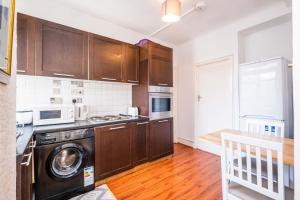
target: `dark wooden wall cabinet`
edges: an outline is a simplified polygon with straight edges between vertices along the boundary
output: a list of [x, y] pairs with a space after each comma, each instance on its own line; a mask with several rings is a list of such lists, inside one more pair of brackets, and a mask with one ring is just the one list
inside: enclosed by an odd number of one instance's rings
[[68, 27], [53, 23], [42, 20], [36, 20], [36, 33], [35, 38], [36, 44], [35, 49], [36, 71], [36, 75], [66, 77], [82, 79], [88, 79], [88, 37], [88, 33], [81, 31]]
[[17, 19], [17, 49], [18, 53], [17, 60], [17, 70], [19, 74], [45, 76], [62, 77], [108, 81], [112, 81], [134, 83], [139, 83], [139, 46], [129, 44], [69, 27], [21, 14], [17, 14]]
[[140, 79], [141, 83], [146, 84], [157, 86], [164, 86], [173, 87], [173, 51], [172, 49], [147, 40], [142, 40], [137, 44], [140, 48], [140, 66], [141, 64], [140, 71]]
[[90, 78], [94, 80], [115, 81], [121, 82], [121, 78], [122, 64], [124, 57], [122, 50], [122, 42], [110, 39], [95, 35], [90, 36], [90, 57], [89, 55], [90, 63]]
[[17, 69], [17, 73], [21, 74], [34, 75], [35, 73], [35, 58], [34, 54], [35, 44], [35, 19], [32, 17], [27, 16], [22, 14], [18, 14], [17, 21]]

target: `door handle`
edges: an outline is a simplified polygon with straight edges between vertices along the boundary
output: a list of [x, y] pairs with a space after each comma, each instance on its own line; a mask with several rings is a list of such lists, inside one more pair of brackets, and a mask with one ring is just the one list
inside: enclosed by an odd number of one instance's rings
[[149, 124], [149, 122], [144, 122], [140, 123], [137, 123], [137, 125], [140, 125]]
[[140, 81], [134, 80], [127, 80], [128, 82], [137, 83]]
[[160, 123], [168, 122], [170, 120], [160, 120], [162, 121], [157, 121]]
[[52, 74], [56, 76], [69, 77], [74, 77], [74, 75], [68, 74], [67, 74], [54, 73]]
[[203, 97], [199, 95], [197, 95], [197, 99], [199, 103]]
[[103, 80], [116, 81], [118, 79], [113, 78], [109, 78], [104, 77], [100, 78]]
[[110, 130], [114, 130], [123, 129], [127, 126], [121, 126], [119, 127], [115, 127], [108, 129]]
[[21, 165], [29, 166], [31, 161], [32, 155], [32, 153], [28, 153], [30, 154], [25, 154], [24, 157], [27, 157], [27, 161], [21, 163]]
[[168, 86], [168, 84], [162, 83], [158, 83], [158, 85], [163, 86]]
[[35, 148], [36, 146], [36, 142], [37, 144], [36, 140], [34, 141], [32, 141], [29, 147], [30, 148]]

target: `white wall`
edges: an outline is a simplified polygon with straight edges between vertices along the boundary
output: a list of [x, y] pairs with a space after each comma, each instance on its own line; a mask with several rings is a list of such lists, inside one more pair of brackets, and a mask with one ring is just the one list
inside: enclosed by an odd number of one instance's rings
[[293, 199], [300, 199], [300, 160], [299, 154], [300, 150], [300, 95], [300, 36], [300, 11], [299, 13], [300, 7], [300, 1], [296, 0], [294, 0], [293, 3], [293, 36], [294, 34], [293, 43], [294, 46], [293, 51], [294, 56], [293, 59], [293, 66], [294, 88], [294, 126], [295, 124], [294, 130], [295, 134], [294, 141], [294, 151], [295, 159], [295, 164], [294, 168], [296, 169], [295, 172], [295, 198]]
[[244, 31], [240, 32], [239, 37], [239, 63], [251, 62], [269, 58], [283, 56], [292, 62], [293, 49], [292, 48], [292, 15], [287, 15], [259, 25], [251, 28]]
[[178, 47], [178, 54], [180, 57], [178, 71], [178, 133], [179, 137], [185, 140], [193, 142], [194, 140], [194, 112], [195, 108], [194, 103], [195, 98], [194, 89], [194, 66], [198, 63], [208, 60], [229, 55], [233, 55], [234, 59], [234, 99], [235, 127], [238, 123], [237, 117], [238, 111], [237, 77], [238, 57], [238, 33], [241, 31], [270, 20], [287, 14], [291, 12], [291, 8], [286, 7], [285, 3], [279, 3], [269, 8], [259, 11], [254, 14], [238, 20], [233, 23], [209, 33], [200, 36], [179, 46]]

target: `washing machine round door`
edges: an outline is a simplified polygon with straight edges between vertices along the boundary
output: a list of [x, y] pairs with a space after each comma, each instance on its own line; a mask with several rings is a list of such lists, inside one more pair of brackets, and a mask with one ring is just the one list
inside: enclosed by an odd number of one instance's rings
[[48, 159], [48, 169], [50, 169], [50, 175], [54, 178], [61, 179], [65, 179], [76, 176], [76, 175], [80, 173], [80, 171], [84, 165], [85, 155], [83, 147], [77, 144], [71, 143], [67, 144], [64, 144], [54, 149], [54, 150], [51, 154]]

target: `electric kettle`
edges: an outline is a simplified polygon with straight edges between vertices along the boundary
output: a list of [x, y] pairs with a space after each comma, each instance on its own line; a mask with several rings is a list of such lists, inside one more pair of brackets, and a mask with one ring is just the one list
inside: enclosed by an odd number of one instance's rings
[[87, 105], [80, 103], [76, 103], [75, 106], [75, 120], [82, 121], [87, 119], [88, 115], [88, 109]]

